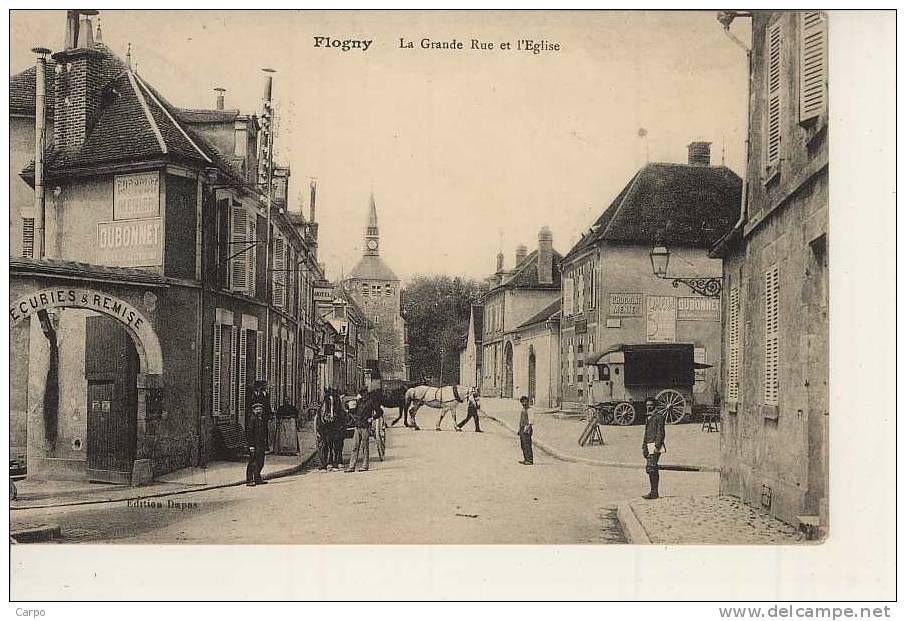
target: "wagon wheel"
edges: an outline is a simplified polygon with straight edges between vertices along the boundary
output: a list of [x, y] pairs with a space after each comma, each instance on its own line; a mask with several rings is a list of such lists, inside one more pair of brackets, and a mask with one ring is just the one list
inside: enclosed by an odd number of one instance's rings
[[663, 414], [667, 424], [677, 424], [683, 419], [686, 413], [686, 399], [680, 392], [674, 389], [665, 389], [658, 393], [655, 399], [656, 402], [655, 409], [659, 414]]
[[616, 424], [623, 426], [630, 425], [635, 421], [636, 413], [634, 406], [628, 402], [620, 402], [614, 407], [613, 414], [613, 419]]

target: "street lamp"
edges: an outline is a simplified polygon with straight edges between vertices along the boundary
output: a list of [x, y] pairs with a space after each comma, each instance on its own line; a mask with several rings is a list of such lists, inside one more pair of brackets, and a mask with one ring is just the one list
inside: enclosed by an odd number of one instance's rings
[[650, 256], [653, 274], [658, 278], [666, 280], [671, 280], [675, 288], [681, 283], [689, 287], [696, 293], [705, 297], [719, 298], [722, 290], [722, 282], [720, 278], [706, 277], [695, 277], [691, 278], [671, 277], [667, 275], [667, 271], [670, 257], [670, 252], [668, 248], [664, 246], [656, 246], [651, 249]]

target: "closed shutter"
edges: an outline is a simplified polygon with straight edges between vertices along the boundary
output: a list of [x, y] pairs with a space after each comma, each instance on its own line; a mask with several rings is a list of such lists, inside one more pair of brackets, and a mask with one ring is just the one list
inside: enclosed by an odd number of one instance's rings
[[275, 237], [274, 242], [273, 293], [273, 306], [280, 308], [284, 308], [285, 304], [285, 251], [286, 249], [284, 240], [280, 237]]
[[212, 415], [216, 417], [220, 416], [221, 374], [221, 324], [214, 322], [213, 348], [212, 381]]
[[777, 266], [773, 266], [765, 271], [765, 312], [764, 316], [765, 334], [765, 350], [764, 403], [770, 405], [778, 405], [779, 381], [778, 373], [779, 361], [779, 286], [778, 271]]
[[[234, 416], [237, 410], [236, 406], [237, 388], [237, 366], [234, 359], [230, 359], [230, 375], [229, 373], [230, 388], [229, 400], [230, 406], [230, 415]], [[231, 343], [230, 354], [236, 356], [238, 336], [237, 335], [238, 329], [234, 326], [230, 326], [230, 333]]]
[[230, 254], [232, 255], [230, 269], [230, 287], [232, 291], [247, 292], [248, 266], [248, 226], [246, 210], [241, 206], [234, 205], [232, 209]]
[[256, 363], [256, 368], [255, 377], [256, 381], [265, 379], [264, 358], [266, 347], [266, 342], [261, 332], [255, 331], [254, 337], [255, 339]]
[[277, 349], [278, 339], [277, 335], [273, 335], [271, 344], [271, 348], [269, 357], [270, 381], [271, 390], [270, 391], [272, 408], [276, 408], [276, 398], [278, 389], [277, 376]]
[[568, 278], [563, 281], [563, 312], [564, 316], [571, 316], [573, 313], [573, 278]]
[[820, 11], [803, 11], [799, 13], [800, 37], [799, 70], [799, 120], [803, 121], [820, 116], [826, 112], [827, 104], [827, 24], [826, 19]]
[[765, 162], [766, 169], [779, 165], [781, 144], [782, 97], [782, 22], [775, 22], [768, 30], [766, 49], [767, 74], [766, 95], [767, 104], [766, 111], [766, 135]]
[[294, 403], [295, 402], [294, 393], [294, 343], [292, 337], [291, 337], [288, 344], [287, 361], [287, 382], [286, 395], [289, 400]]
[[[578, 278], [577, 289], [577, 307], [576, 309], [577, 313], [582, 313], [584, 310], [584, 298], [585, 282], [584, 273], [580, 273]], [[584, 270], [584, 266], [582, 269]]]
[[257, 266], [257, 216], [252, 212], [248, 219], [248, 237], [249, 249], [247, 253], [247, 293], [251, 296], [255, 296], [256, 292]]
[[32, 258], [34, 257], [34, 245], [35, 237], [34, 218], [23, 218], [22, 221], [23, 225], [22, 232], [22, 256]]
[[740, 327], [739, 314], [739, 287], [733, 287], [730, 291], [728, 326], [728, 359], [727, 382], [727, 399], [731, 402], [739, 402], [739, 352], [740, 336], [739, 331]]
[[231, 215], [229, 199], [220, 199], [217, 204], [217, 264], [216, 283], [218, 287], [225, 288], [229, 286], [228, 282], [230, 273], [230, 268], [228, 259], [231, 254], [230, 233], [230, 217]]
[[241, 329], [239, 335], [239, 349], [238, 372], [238, 409], [240, 418], [244, 418], [246, 409], [246, 398], [247, 370], [246, 366], [247, 342], [247, 330]]

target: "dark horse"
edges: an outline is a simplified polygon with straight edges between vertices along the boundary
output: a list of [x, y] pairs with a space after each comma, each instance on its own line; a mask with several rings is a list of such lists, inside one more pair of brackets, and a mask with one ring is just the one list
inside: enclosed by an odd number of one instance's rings
[[374, 391], [378, 406], [392, 408], [398, 408], [399, 415], [389, 425], [394, 426], [399, 422], [400, 418], [404, 418], [404, 426], [409, 427], [413, 426], [409, 421], [408, 414], [405, 407], [405, 394], [408, 387], [405, 383], [395, 388], [387, 387], [383, 387]]

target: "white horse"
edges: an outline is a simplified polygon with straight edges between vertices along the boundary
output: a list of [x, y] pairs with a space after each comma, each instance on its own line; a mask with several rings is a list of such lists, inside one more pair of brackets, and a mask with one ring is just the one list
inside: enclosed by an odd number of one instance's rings
[[451, 413], [456, 431], [462, 431], [456, 425], [456, 407], [465, 401], [472, 389], [466, 386], [456, 385], [437, 387], [422, 385], [409, 388], [405, 394], [405, 408], [411, 418], [414, 430], [419, 430], [415, 417], [419, 408], [424, 405], [441, 410], [440, 416], [437, 422], [436, 430], [440, 430], [440, 425], [447, 413]]

